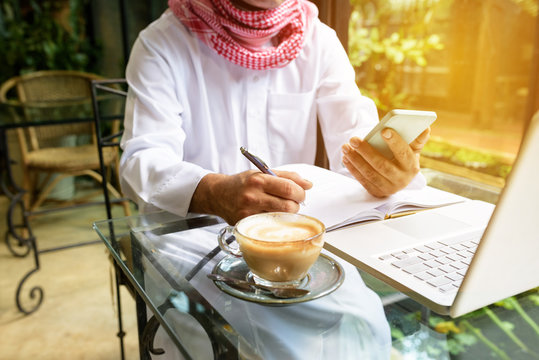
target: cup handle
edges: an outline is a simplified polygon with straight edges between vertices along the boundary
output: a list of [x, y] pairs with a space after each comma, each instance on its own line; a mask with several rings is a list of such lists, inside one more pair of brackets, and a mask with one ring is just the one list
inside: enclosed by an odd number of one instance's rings
[[241, 257], [241, 251], [239, 250], [239, 246], [237, 246], [237, 241], [235, 247], [231, 247], [227, 241], [229, 238], [235, 236], [233, 235], [234, 227], [232, 226], [225, 226], [227, 227], [221, 229], [218, 235], [218, 240], [220, 248], [225, 252], [233, 256], [237, 257]]

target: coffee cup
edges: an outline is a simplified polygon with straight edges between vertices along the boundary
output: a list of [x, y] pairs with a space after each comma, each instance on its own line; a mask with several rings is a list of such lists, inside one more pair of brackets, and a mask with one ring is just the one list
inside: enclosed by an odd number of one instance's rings
[[[281, 212], [271, 212], [252, 215], [239, 221], [233, 226], [227, 226], [220, 231], [218, 238], [221, 249], [230, 255], [243, 258], [249, 269], [255, 283], [268, 286], [285, 287], [299, 286], [311, 267], [317, 260], [324, 243], [325, 226], [322, 222], [315, 218], [306, 215]], [[235, 238], [238, 246], [235, 248], [229, 245], [226, 241], [232, 234]]]

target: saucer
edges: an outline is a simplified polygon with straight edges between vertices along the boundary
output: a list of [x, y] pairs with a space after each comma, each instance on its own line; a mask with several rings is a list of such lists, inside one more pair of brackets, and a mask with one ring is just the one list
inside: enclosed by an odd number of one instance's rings
[[[300, 297], [283, 299], [274, 297], [271, 293], [258, 289], [247, 290], [234, 287], [220, 281], [215, 281], [216, 286], [225, 292], [234, 297], [253, 302], [269, 305], [285, 305], [304, 302], [320, 298], [329, 294], [334, 291], [341, 285], [344, 280], [344, 272], [342, 266], [335, 260], [324, 254], [320, 255], [309, 271], [307, 276], [303, 279], [299, 287], [311, 291], [307, 294]], [[231, 256], [227, 256], [220, 261], [213, 269], [213, 273], [243, 280], [252, 281], [248, 267], [242, 258], [238, 258]]]

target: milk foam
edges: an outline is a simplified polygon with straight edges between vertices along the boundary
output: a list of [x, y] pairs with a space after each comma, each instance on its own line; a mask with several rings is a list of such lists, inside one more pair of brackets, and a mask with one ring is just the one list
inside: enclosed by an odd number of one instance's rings
[[323, 225], [316, 220], [305, 216], [293, 213], [262, 213], [260, 214], [251, 216], [244, 219], [235, 227], [239, 234], [251, 239], [269, 242], [278, 242], [303, 241], [314, 237], [324, 231]]
[[316, 228], [309, 224], [299, 223], [281, 223], [277, 222], [272, 224], [255, 224], [245, 229], [245, 235], [258, 240], [279, 242], [282, 241], [292, 241], [305, 240], [317, 234]]

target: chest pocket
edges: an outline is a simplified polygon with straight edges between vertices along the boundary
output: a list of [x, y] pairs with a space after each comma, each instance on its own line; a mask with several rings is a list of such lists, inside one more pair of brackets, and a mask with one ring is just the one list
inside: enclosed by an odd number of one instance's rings
[[302, 93], [270, 93], [268, 96], [268, 140], [272, 153], [280, 155], [283, 162], [295, 162], [301, 160], [301, 152], [305, 150], [313, 152], [316, 147], [316, 107], [314, 102], [315, 90]]

